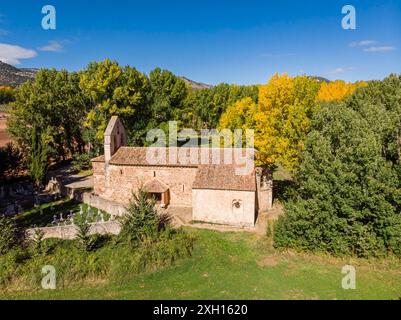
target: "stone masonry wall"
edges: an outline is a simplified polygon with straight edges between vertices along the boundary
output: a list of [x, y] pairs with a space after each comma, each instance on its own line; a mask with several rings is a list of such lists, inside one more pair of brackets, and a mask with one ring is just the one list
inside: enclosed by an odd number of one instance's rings
[[256, 213], [255, 200], [255, 192], [247, 191], [212, 190], [204, 189], [193, 189], [193, 219], [196, 221], [210, 222], [238, 226], [244, 227], [242, 226], [253, 227], [255, 224]]
[[[51, 238], [58, 238], [67, 240], [71, 240], [75, 238], [77, 233], [76, 225], [69, 225], [67, 226], [58, 226], [52, 227], [36, 228], [44, 231], [44, 239]], [[121, 227], [120, 223], [116, 221], [109, 221], [105, 222], [99, 222], [91, 224], [90, 234], [112, 234], [116, 235], [120, 233]], [[28, 238], [33, 238], [35, 233], [35, 229], [28, 229], [26, 232]]]
[[101, 162], [92, 162], [93, 172], [94, 192], [96, 194], [100, 194], [104, 193], [105, 189], [105, 163]]
[[191, 206], [192, 202], [192, 185], [195, 179], [197, 168], [187, 167], [179, 167], [133, 166], [124, 166], [108, 165], [106, 176], [101, 176], [101, 167], [98, 163], [94, 163], [94, 180], [95, 188], [94, 192], [105, 199], [125, 204], [128, 203], [132, 196], [132, 192], [136, 191], [147, 182], [155, 178], [158, 179], [169, 187], [170, 205], [175, 206]]

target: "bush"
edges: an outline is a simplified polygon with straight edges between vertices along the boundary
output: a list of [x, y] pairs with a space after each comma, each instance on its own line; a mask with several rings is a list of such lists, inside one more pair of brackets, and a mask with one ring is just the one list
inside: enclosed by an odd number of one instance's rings
[[43, 244], [44, 242], [44, 235], [45, 235], [44, 231], [38, 228], [34, 230], [34, 234], [33, 237], [30, 242], [34, 253], [34, 255], [41, 255], [45, 253], [45, 249]]
[[18, 244], [18, 231], [14, 219], [7, 217], [3, 215], [0, 215], [0, 255], [6, 254], [9, 250], [11, 250], [14, 246]]
[[11, 102], [15, 101], [14, 91], [12, 87], [4, 86], [0, 86], [0, 104], [7, 104]]
[[136, 245], [144, 238], [149, 238], [154, 239], [158, 237], [160, 232], [163, 231], [170, 221], [169, 217], [165, 215], [159, 215], [155, 206], [155, 202], [153, 199], [149, 199], [148, 195], [144, 190], [139, 190], [138, 193], [134, 193], [131, 201], [126, 209], [126, 213], [123, 217], [121, 222], [122, 226], [120, 238], [125, 240], [129, 243]]
[[90, 231], [91, 225], [88, 221], [87, 215], [85, 214], [81, 214], [75, 221], [75, 223], [77, 231], [77, 243], [79, 244], [79, 248], [86, 252], [90, 251], [92, 248], [94, 243], [93, 238], [92, 236], [91, 238]]
[[73, 157], [72, 164], [73, 169], [76, 171], [88, 170], [91, 166], [90, 163], [91, 165], [90, 159], [91, 161], [91, 155], [88, 153], [83, 153], [79, 154], [75, 154]]
[[113, 259], [110, 268], [110, 278], [115, 281], [123, 281], [133, 275], [145, 272], [152, 272], [172, 265], [178, 261], [186, 258], [190, 256], [192, 252], [194, 243], [194, 239], [182, 230], [174, 230], [167, 228], [161, 232], [158, 239], [144, 237], [138, 246], [133, 251], [131, 245], [120, 244], [117, 250], [113, 250]]

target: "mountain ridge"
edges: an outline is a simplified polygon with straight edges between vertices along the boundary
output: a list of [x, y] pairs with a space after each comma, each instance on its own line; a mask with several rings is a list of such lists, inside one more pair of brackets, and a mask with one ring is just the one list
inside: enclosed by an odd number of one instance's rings
[[[25, 82], [34, 78], [37, 73], [41, 69], [35, 68], [18, 68], [8, 64], [0, 61], [0, 86], [16, 86], [20, 85]], [[193, 89], [195, 90], [210, 89], [215, 86], [208, 84], [191, 80], [184, 76], [178, 77], [181, 79]], [[322, 77], [316, 76], [310, 76], [310, 78], [315, 79], [320, 82], [331, 82], [327, 79]]]
[[10, 65], [1, 61], [0, 62], [0, 86], [17, 86], [29, 80], [34, 78], [39, 69], [33, 68], [18, 68]]

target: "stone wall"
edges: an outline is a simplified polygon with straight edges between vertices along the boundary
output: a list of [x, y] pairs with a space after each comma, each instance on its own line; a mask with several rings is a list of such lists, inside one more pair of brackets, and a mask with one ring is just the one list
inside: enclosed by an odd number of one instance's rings
[[[77, 230], [75, 225], [70, 225], [66, 226], [59, 226], [51, 227], [37, 228], [44, 232], [44, 239], [51, 238], [58, 238], [67, 240], [71, 240], [75, 238], [77, 234]], [[99, 222], [91, 224], [90, 234], [112, 234], [116, 235], [120, 233], [121, 227], [120, 223], [116, 221], [110, 221], [106, 222]], [[35, 228], [26, 230], [27, 238], [33, 238], [35, 233]]]
[[262, 213], [263, 212], [267, 212], [273, 208], [273, 172], [265, 168], [257, 168], [256, 171], [257, 196], [257, 210]]
[[168, 167], [146, 166], [126, 166], [108, 165], [106, 176], [101, 176], [101, 167], [102, 163], [94, 163], [94, 172], [95, 186], [94, 193], [107, 200], [127, 204], [132, 196], [132, 192], [135, 192], [148, 181], [154, 178], [158, 179], [169, 187], [170, 206], [191, 206], [192, 200], [192, 185], [195, 179], [197, 168], [193, 167]]
[[193, 221], [200, 221], [225, 224], [237, 226], [245, 226], [254, 227], [256, 218], [255, 192], [247, 191], [212, 190], [205, 189], [193, 189], [192, 203], [193, 209]]
[[125, 209], [123, 204], [113, 201], [102, 198], [94, 194], [90, 193], [85, 193], [82, 200], [84, 203], [90, 206], [104, 211], [108, 213], [113, 216], [121, 216], [125, 213]]
[[94, 193], [99, 195], [104, 193], [105, 191], [105, 176], [106, 164], [103, 162], [92, 162], [93, 174], [94, 189]]
[[126, 146], [128, 139], [126, 131], [121, 121], [117, 116], [113, 116], [110, 120], [104, 134], [104, 152], [106, 163], [110, 160], [113, 155], [121, 146]]

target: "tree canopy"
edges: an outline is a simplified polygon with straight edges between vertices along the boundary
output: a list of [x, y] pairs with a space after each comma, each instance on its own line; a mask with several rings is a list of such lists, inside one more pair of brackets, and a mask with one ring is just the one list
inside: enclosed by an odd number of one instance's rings
[[327, 105], [317, 115], [313, 122], [312, 129], [306, 140], [306, 148], [297, 178], [299, 184], [298, 197], [286, 205], [285, 215], [280, 218], [275, 231], [275, 246], [291, 247], [303, 250], [326, 251], [335, 254], [352, 254], [364, 257], [375, 255], [386, 255], [389, 251], [401, 257], [401, 186], [400, 149], [401, 111], [400, 107], [401, 97], [401, 77], [391, 76], [383, 81], [372, 82], [365, 88], [359, 90], [344, 103]]
[[43, 69], [37, 75], [35, 80], [26, 82], [15, 90], [15, 96], [16, 101], [13, 103], [8, 121], [8, 129], [16, 141], [23, 149], [30, 150], [35, 128], [41, 131], [41, 134], [46, 134], [46, 141], [48, 145], [53, 151], [53, 156], [65, 158], [68, 155], [78, 151], [82, 151], [85, 143], [82, 134], [82, 126], [88, 106], [86, 98], [79, 87], [79, 77], [77, 73], [70, 73], [64, 70], [60, 71]]

